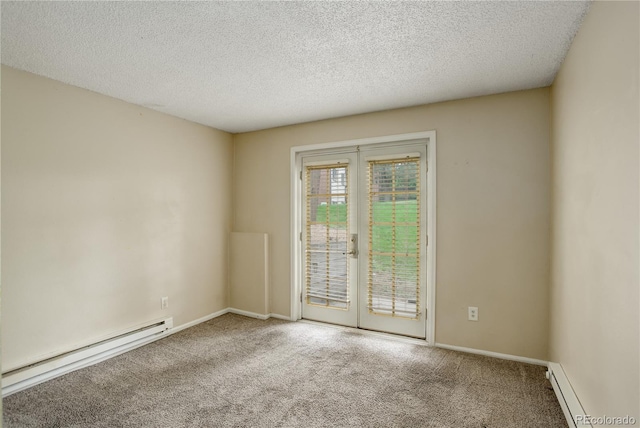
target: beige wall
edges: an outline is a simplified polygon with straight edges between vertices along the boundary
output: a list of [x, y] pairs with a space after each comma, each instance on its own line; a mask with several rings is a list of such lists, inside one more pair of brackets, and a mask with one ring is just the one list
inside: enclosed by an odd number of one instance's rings
[[639, 6], [637, 2], [595, 2], [587, 16], [552, 87], [553, 228], [552, 239], [552, 287], [551, 360], [561, 363], [586, 411], [593, 416], [623, 416], [629, 414], [639, 419], [639, 347], [639, 183]]
[[[290, 308], [290, 213], [289, 190], [290, 150], [292, 146], [430, 130], [437, 130], [437, 277], [436, 342], [546, 360], [548, 340], [549, 220], [549, 92], [548, 88], [436, 104], [343, 118], [235, 135], [234, 198], [234, 230], [242, 232], [264, 232], [270, 235], [272, 255], [271, 268], [271, 311], [289, 316]], [[467, 322], [467, 306], [479, 306], [480, 322]]]
[[[2, 66], [2, 367], [4, 371], [147, 321], [173, 315], [175, 325], [183, 324], [227, 307], [227, 244], [231, 221], [231, 174], [233, 151], [231, 135], [107, 97]], [[170, 309], [160, 310], [160, 297], [169, 296]]]

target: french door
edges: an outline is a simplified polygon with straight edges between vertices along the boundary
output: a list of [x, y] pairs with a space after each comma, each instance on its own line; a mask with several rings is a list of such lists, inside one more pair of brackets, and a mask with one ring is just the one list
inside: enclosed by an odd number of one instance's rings
[[426, 330], [426, 184], [426, 146], [413, 144], [354, 149], [335, 153], [316, 153], [303, 156], [302, 161], [302, 270], [302, 318], [423, 338]]

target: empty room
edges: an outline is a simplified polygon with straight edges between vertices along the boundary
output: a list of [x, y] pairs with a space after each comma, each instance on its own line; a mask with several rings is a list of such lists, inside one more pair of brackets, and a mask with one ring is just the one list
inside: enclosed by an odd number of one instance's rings
[[1, 313], [2, 425], [8, 427], [557, 427], [640, 426], [640, 3], [634, 1], [462, 2], [399, 1], [95, 2], [1, 2]]

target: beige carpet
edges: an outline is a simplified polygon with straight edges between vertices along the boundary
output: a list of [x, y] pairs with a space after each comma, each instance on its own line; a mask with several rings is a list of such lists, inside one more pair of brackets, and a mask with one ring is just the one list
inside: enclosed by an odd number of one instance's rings
[[264, 321], [228, 314], [96, 365], [66, 375], [4, 398], [4, 427], [370, 427], [567, 427], [543, 367], [416, 345], [329, 327], [275, 320]]

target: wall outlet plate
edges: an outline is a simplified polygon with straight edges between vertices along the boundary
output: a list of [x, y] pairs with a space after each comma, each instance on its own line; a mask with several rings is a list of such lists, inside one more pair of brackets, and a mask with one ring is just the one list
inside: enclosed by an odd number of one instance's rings
[[468, 320], [471, 321], [478, 321], [478, 307], [468, 307]]
[[162, 297], [161, 300], [161, 309], [166, 309], [170, 306], [169, 305], [168, 297]]

